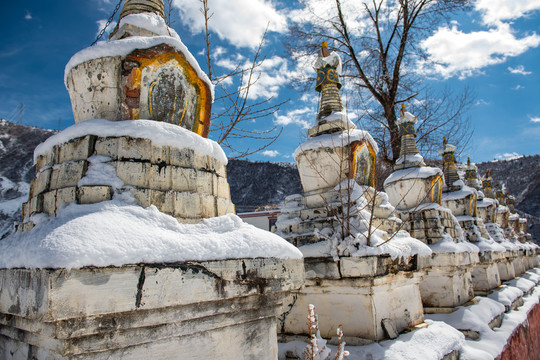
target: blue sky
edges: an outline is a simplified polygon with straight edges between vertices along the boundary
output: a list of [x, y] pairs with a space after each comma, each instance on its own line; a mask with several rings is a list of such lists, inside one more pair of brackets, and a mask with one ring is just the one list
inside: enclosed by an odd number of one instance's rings
[[[424, 70], [427, 83], [435, 87], [447, 87], [459, 91], [468, 85], [475, 95], [475, 104], [467, 114], [474, 129], [473, 141], [461, 156], [460, 161], [470, 156], [473, 161], [480, 162], [517, 154], [528, 155], [540, 153], [540, 37], [540, 0], [475, 0], [470, 11], [433, 30], [423, 42], [426, 52], [441, 65]], [[111, 15], [117, 0], [45, 1], [30, 0], [23, 2], [6, 2], [0, 15], [2, 39], [0, 47], [0, 117], [17, 121], [19, 104], [24, 103], [22, 123], [45, 128], [64, 128], [74, 123], [68, 94], [63, 83], [64, 67], [74, 53], [88, 46], [94, 41], [100, 25]], [[301, 92], [289, 86], [294, 77], [312, 71], [309, 64], [299, 64], [285, 55], [281, 40], [290, 24], [303, 16], [303, 4], [293, 1], [245, 0], [210, 0], [210, 7], [215, 16], [211, 20], [212, 46], [216, 69], [224, 74], [232, 64], [249, 62], [267, 24], [269, 29], [263, 53], [267, 60], [261, 67], [262, 73], [251, 95], [253, 102], [272, 95], [275, 102], [291, 99], [277, 114], [248, 125], [253, 129], [264, 129], [274, 126], [283, 127], [282, 135], [267, 151], [250, 156], [251, 160], [293, 161], [291, 153], [305, 139], [306, 129], [315, 121], [317, 94], [312, 90]], [[175, 0], [177, 5], [172, 14], [173, 26], [200, 64], [202, 69], [206, 70], [199, 0]], [[326, 6], [327, 0], [305, 0], [313, 6]]]

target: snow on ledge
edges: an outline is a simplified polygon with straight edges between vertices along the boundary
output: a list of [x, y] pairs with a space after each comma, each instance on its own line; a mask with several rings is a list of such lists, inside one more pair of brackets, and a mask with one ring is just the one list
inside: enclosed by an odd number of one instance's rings
[[160, 212], [155, 206], [145, 208], [127, 203], [117, 199], [89, 205], [71, 204], [59, 211], [56, 217], [43, 215], [32, 218], [38, 223], [31, 231], [14, 233], [0, 242], [0, 268], [79, 268], [87, 266], [118, 266], [141, 263], [164, 263], [184, 261], [198, 261], [249, 258], [302, 258], [301, 252], [288, 242], [273, 233], [261, 230], [243, 222], [240, 218], [233, 214], [207, 219], [198, 224], [181, 224], [173, 217]]
[[186, 59], [195, 70], [200, 78], [209, 86], [213, 102], [214, 97], [214, 87], [206, 74], [200, 67], [197, 61], [184, 44], [179, 39], [169, 36], [161, 36], [149, 37], [133, 36], [125, 39], [99, 42], [92, 46], [84, 49], [73, 55], [65, 67], [64, 78], [64, 82], [67, 89], [67, 76], [74, 67], [85, 62], [95, 59], [107, 57], [126, 56], [137, 49], [147, 49], [161, 44], [165, 44], [170, 46], [184, 55]]
[[177, 125], [151, 120], [137, 120], [111, 121], [100, 119], [92, 119], [73, 125], [58, 133], [50, 137], [44, 142], [37, 146], [34, 152], [34, 164], [38, 157], [52, 151], [53, 146], [63, 144], [73, 139], [89, 135], [93, 135], [101, 137], [112, 137], [129, 136], [135, 138], [142, 138], [147, 139], [158, 145], [192, 149], [203, 155], [209, 155], [226, 164], [227, 164], [227, 157], [219, 144], [212, 140], [204, 138], [195, 133]]
[[422, 167], [418, 167], [408, 168], [400, 170], [395, 171], [389, 175], [389, 176], [384, 182], [383, 186], [386, 186], [391, 183], [402, 180], [420, 178], [426, 178], [437, 175], [442, 175], [442, 171], [439, 168], [424, 166]]
[[314, 137], [309, 139], [300, 145], [292, 155], [295, 159], [303, 152], [320, 148], [327, 147], [329, 148], [345, 146], [354, 142], [364, 140], [368, 141], [373, 148], [376, 154], [377, 154], [379, 150], [377, 145], [371, 135], [367, 131], [356, 129], [352, 129], [331, 134], [326, 134]]
[[140, 28], [145, 29], [155, 34], [163, 36], [171, 36], [179, 41], [181, 39], [174, 29], [168, 27], [164, 19], [160, 16], [154, 13], [142, 13], [138, 14], [134, 14], [128, 15], [122, 18], [118, 25], [119, 30], [123, 25], [129, 24]]

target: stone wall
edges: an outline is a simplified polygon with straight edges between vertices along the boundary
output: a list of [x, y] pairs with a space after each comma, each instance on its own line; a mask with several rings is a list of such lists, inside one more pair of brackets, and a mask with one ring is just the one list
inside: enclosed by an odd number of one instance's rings
[[524, 360], [537, 359], [540, 352], [540, 336], [537, 335], [540, 333], [540, 304], [536, 304], [529, 312], [527, 316], [527, 320], [520, 325], [514, 332], [508, 342], [503, 351], [497, 360]]
[[[190, 149], [154, 144], [148, 139], [125, 137], [100, 137], [88, 135], [53, 148], [51, 152], [37, 158], [37, 175], [31, 184], [29, 201], [23, 204], [23, 222], [32, 226], [27, 220], [31, 215], [39, 213], [54, 214], [63, 205], [76, 201], [81, 204], [94, 203], [111, 199], [116, 192], [131, 191], [137, 203], [144, 207], [155, 205], [161, 211], [175, 217], [181, 222], [191, 223], [207, 218], [234, 212], [234, 206], [231, 202], [225, 164], [211, 156], [201, 155]], [[116, 175], [128, 188], [118, 189], [106, 182], [87, 185], [80, 181], [86, 176], [90, 165], [88, 158], [94, 155], [102, 155], [109, 159], [105, 163], [113, 167]]]

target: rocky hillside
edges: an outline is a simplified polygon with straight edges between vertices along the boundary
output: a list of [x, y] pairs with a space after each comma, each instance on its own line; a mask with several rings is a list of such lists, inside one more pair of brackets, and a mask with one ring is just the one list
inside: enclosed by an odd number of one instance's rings
[[35, 171], [33, 164], [33, 151], [36, 146], [54, 133], [54, 131], [13, 124], [5, 120], [0, 119], [0, 238], [12, 229], [14, 224], [20, 218], [20, 207], [22, 203], [27, 200], [30, 180], [34, 177]]
[[[54, 133], [54, 131], [13, 124], [4, 120], [0, 120], [0, 238], [11, 229], [20, 216], [20, 204], [26, 200], [29, 188], [29, 183], [35, 172], [33, 165], [33, 150], [36, 146]], [[282, 204], [285, 197], [302, 191], [296, 165], [289, 163], [255, 162], [243, 160], [233, 160], [228, 163], [227, 169], [232, 199], [236, 206], [237, 212], [253, 211], [262, 205]], [[540, 239], [540, 154], [507, 161], [494, 161], [477, 164], [481, 176], [491, 167], [493, 178], [497, 181], [504, 182], [509, 190], [516, 198], [516, 207], [521, 214], [529, 219], [530, 232], [536, 239]]]

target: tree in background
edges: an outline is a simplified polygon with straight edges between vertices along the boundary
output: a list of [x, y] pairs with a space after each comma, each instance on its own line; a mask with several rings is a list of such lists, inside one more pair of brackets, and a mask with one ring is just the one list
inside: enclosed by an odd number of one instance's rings
[[427, 56], [421, 46], [421, 40], [427, 37], [435, 27], [455, 12], [466, 8], [467, 0], [334, 0], [328, 3], [312, 0], [303, 0], [304, 9], [299, 12], [295, 24], [291, 28], [286, 45], [290, 55], [298, 59], [314, 54], [322, 41], [327, 40], [331, 48], [342, 56], [349, 107], [357, 109], [359, 125], [370, 131], [379, 144], [381, 159], [391, 165], [398, 159], [400, 151], [399, 131], [397, 125], [396, 105], [406, 102], [419, 119], [417, 141], [424, 154], [435, 150], [438, 140], [444, 135], [461, 148], [465, 148], [472, 134], [468, 122], [463, 115], [474, 99], [466, 88], [461, 95], [452, 95], [448, 90], [437, 94], [425, 84], [421, 69], [428, 64]]
[[[208, 4], [208, 0], [201, 0], [201, 12], [204, 17], [205, 29], [205, 36], [207, 68], [207, 74], [215, 87], [216, 94], [213, 107], [211, 136], [223, 147], [231, 152], [230, 159], [242, 158], [265, 149], [274, 143], [281, 134], [282, 129], [275, 126], [265, 127], [255, 130], [247, 125], [258, 120], [266, 120], [273, 116], [287, 100], [273, 104], [274, 97], [268, 97], [261, 100], [250, 100], [250, 92], [261, 76], [258, 70], [266, 59], [260, 55], [266, 36], [266, 30], [262, 37], [251, 61], [236, 64], [233, 70], [223, 75], [217, 75], [214, 66], [216, 60], [211, 47], [209, 25], [213, 14]], [[231, 83], [237, 85], [236, 90], [226, 85]], [[239, 147], [235, 141], [241, 139], [243, 146]], [[244, 147], [247, 143], [255, 145], [251, 147]]]

